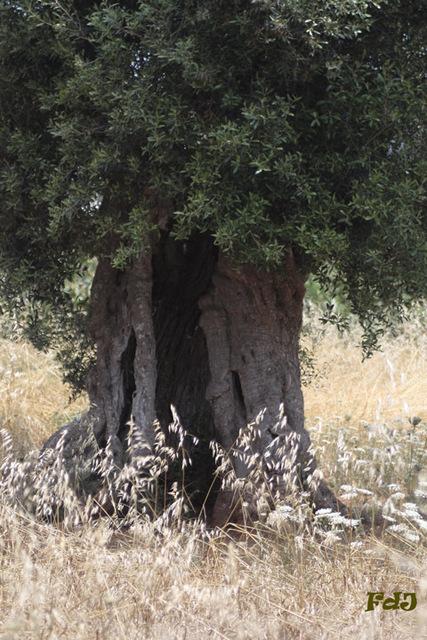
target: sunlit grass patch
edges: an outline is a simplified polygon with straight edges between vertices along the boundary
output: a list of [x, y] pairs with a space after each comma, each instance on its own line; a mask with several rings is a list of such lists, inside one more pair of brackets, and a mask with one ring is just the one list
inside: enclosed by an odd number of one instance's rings
[[63, 384], [61, 371], [52, 353], [40, 353], [25, 341], [15, 342], [3, 339], [0, 342], [0, 426], [8, 430], [13, 436], [14, 443], [21, 451], [40, 446], [53, 431], [69, 420], [86, 406], [86, 399], [82, 397], [75, 401], [70, 401], [71, 390]]

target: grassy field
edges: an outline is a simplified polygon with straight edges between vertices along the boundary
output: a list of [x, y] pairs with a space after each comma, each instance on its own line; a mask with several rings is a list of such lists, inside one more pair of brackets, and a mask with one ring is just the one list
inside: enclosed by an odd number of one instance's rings
[[[388, 339], [382, 351], [363, 364], [354, 339], [338, 337], [332, 329], [314, 339], [315, 366], [320, 375], [305, 389], [306, 415], [322, 470], [341, 498], [357, 512], [364, 505], [381, 507], [390, 527], [378, 538], [329, 513], [310, 521], [300, 504], [288, 509], [280, 505], [267, 522], [238, 541], [220, 532], [209, 539], [197, 525], [189, 523], [164, 529], [142, 522], [125, 533], [116, 531], [104, 520], [65, 529], [45, 524], [14, 508], [5, 497], [0, 497], [0, 638], [21, 639], [197, 639], [203, 637], [243, 640], [319, 639], [323, 638], [404, 640], [427, 638], [427, 522], [427, 338], [421, 321], [413, 321], [398, 338]], [[0, 342], [0, 425], [11, 433], [17, 458], [39, 445], [51, 431], [84, 408], [85, 398], [71, 402], [52, 354], [37, 354], [29, 345]], [[368, 591], [417, 592], [418, 606], [414, 611], [365, 611]]]

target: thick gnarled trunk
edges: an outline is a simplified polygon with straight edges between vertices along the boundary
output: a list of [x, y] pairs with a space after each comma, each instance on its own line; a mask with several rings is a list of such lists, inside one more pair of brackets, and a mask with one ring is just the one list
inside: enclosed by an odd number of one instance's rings
[[[175, 407], [184, 428], [200, 439], [201, 445], [193, 451], [194, 461], [186, 480], [195, 511], [207, 506], [214, 524], [224, 524], [232, 512], [236, 513], [236, 495], [220, 490], [215, 502], [212, 489], [215, 468], [208, 444], [214, 439], [227, 451], [234, 450], [233, 462], [236, 476], [241, 479], [251, 474], [254, 459], [264, 476], [279, 477], [285, 468], [290, 470], [296, 484], [305, 489], [316, 465], [310, 451], [310, 439], [305, 428], [298, 353], [304, 291], [304, 281], [290, 252], [281, 272], [265, 272], [248, 265], [235, 266], [215, 249], [211, 237], [200, 236], [188, 242], [175, 242], [165, 233], [150, 254], [146, 253], [122, 271], [113, 268], [107, 258], [99, 261], [92, 288], [90, 329], [97, 351], [96, 365], [91, 372], [88, 388], [91, 407], [85, 422], [91, 424], [98, 444], [103, 449], [109, 442], [117, 469], [123, 466], [136, 451], [129, 447], [129, 420], [133, 423], [132, 432], [138, 434], [137, 454], [150, 452], [154, 442], [153, 422], [157, 418], [164, 432], [172, 419], [170, 405]], [[311, 494], [317, 506], [336, 506], [335, 498], [321, 481]], [[239, 432], [249, 423], [257, 423], [252, 440], [239, 439]], [[47, 445], [54, 444], [55, 436]]]
[[216, 430], [221, 443], [229, 448], [236, 439], [240, 427], [254, 421], [261, 411], [265, 411], [259, 426], [261, 431], [258, 445], [261, 451], [269, 445], [276, 435], [273, 430], [283, 405], [289, 428], [304, 434], [304, 414], [298, 355], [298, 346], [302, 317], [302, 304], [304, 293], [304, 283], [295, 266], [293, 259], [289, 257], [283, 273], [279, 274], [261, 272], [250, 266], [234, 267], [225, 257], [219, 257], [210, 290], [200, 299], [199, 305], [202, 311], [200, 322], [206, 337], [209, 351], [210, 381], [207, 390], [207, 396], [213, 407]]
[[128, 431], [128, 423], [131, 415], [148, 446], [152, 446], [154, 441], [153, 424], [155, 417], [155, 405], [157, 372], [156, 353], [152, 308], [152, 277], [151, 256], [146, 254], [136, 260], [126, 272], [113, 269], [108, 259], [103, 259], [99, 262], [92, 287], [90, 331], [96, 347], [96, 366], [90, 374], [89, 389], [90, 410], [94, 417], [94, 431], [99, 442], [104, 444], [109, 441], [117, 464], [123, 464], [125, 437]]
[[[315, 506], [341, 508], [332, 493], [321, 479], [313, 480], [316, 463], [311, 451], [309, 435], [304, 426], [304, 410], [299, 361], [299, 339], [302, 322], [303, 300], [305, 291], [304, 280], [290, 252], [281, 272], [266, 272], [249, 265], [236, 266], [223, 256], [218, 259], [210, 288], [198, 303], [202, 311], [200, 322], [207, 340], [210, 370], [210, 378], [206, 394], [212, 405], [217, 440], [227, 449], [235, 449], [234, 463], [236, 475], [245, 478], [254, 470], [261, 470], [263, 479], [267, 482], [269, 493], [283, 496], [292, 486], [297, 489], [310, 491]], [[212, 517], [215, 524], [225, 524], [233, 511], [235, 520], [245, 521], [236, 492], [226, 491], [218, 495]], [[243, 426], [256, 423], [249, 439], [238, 432]], [[243, 502], [250, 503], [251, 497], [246, 495]]]

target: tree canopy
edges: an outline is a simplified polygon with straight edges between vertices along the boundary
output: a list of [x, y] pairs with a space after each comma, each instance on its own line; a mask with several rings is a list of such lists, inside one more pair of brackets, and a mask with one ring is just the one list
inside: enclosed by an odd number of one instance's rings
[[[303, 270], [333, 288], [337, 282], [371, 338], [378, 319], [427, 293], [426, 131], [426, 68], [427, 8], [424, 0], [163, 0], [108, 2], [44, 0], [0, 1], [0, 260], [2, 299], [50, 305], [62, 318], [70, 303], [65, 284], [89, 258], [111, 253], [115, 266], [125, 266], [165, 224], [176, 239], [186, 240], [196, 232], [209, 232], [219, 249], [239, 261], [279, 270], [290, 247]], [[165, 220], [154, 213], [160, 201], [169, 203], [172, 214]], [[38, 326], [33, 312], [27, 326]]]

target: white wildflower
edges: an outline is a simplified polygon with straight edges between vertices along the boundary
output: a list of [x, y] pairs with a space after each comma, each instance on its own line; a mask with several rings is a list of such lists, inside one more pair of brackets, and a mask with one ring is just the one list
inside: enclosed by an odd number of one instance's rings
[[338, 542], [341, 542], [341, 537], [336, 533], [338, 532], [331, 531], [327, 531], [324, 536], [323, 544], [327, 546], [332, 546]]
[[418, 533], [411, 531], [407, 531], [402, 534], [402, 535], [407, 541], [417, 543], [415, 542], [419, 542], [421, 538], [420, 537]]
[[363, 547], [364, 545], [365, 544], [361, 541], [355, 541], [350, 543], [350, 547], [354, 549], [358, 549]]
[[359, 525], [360, 525], [361, 521], [360, 519], [344, 518], [343, 517], [342, 523], [344, 526], [351, 527], [355, 527]]
[[332, 513], [332, 509], [330, 508], [324, 508], [317, 510], [315, 513], [315, 517], [320, 517], [328, 515]]
[[427, 532], [427, 521], [421, 518], [416, 521], [417, 526], [422, 530], [422, 531]]

